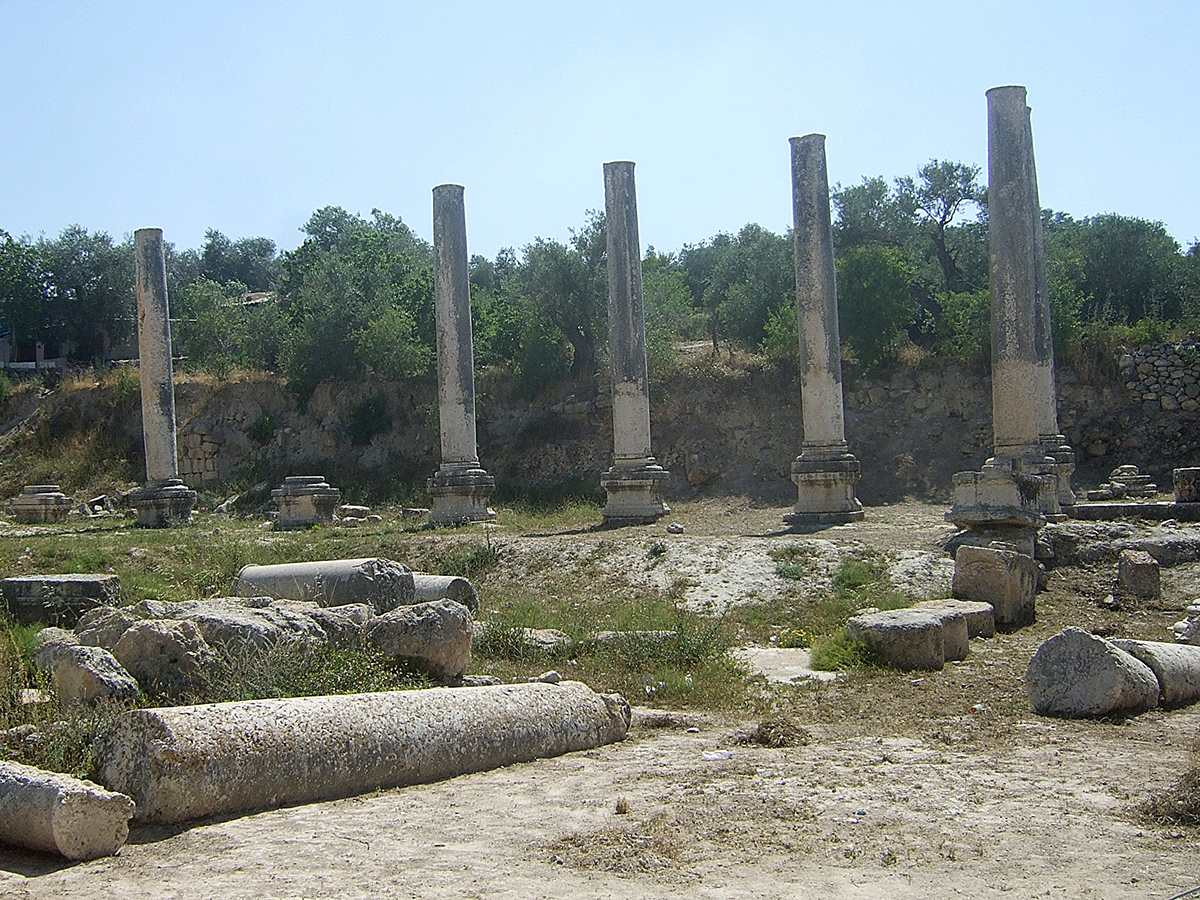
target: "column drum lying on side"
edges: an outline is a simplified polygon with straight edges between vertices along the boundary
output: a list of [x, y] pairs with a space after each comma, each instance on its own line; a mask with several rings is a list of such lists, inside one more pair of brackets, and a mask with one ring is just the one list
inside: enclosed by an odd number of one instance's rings
[[631, 717], [628, 704], [618, 695], [599, 695], [577, 681], [299, 698], [132, 710], [122, 715], [98, 752], [100, 780], [111, 789], [131, 795], [137, 805], [136, 822], [173, 824], [207, 816], [346, 797], [381, 789], [422, 783], [623, 740]]

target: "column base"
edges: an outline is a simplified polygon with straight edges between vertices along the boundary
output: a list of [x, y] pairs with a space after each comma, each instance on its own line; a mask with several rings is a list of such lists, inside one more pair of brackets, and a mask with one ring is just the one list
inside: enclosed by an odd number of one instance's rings
[[159, 528], [188, 522], [197, 497], [196, 492], [186, 487], [181, 479], [172, 478], [152, 481], [132, 492], [127, 499], [137, 514], [136, 526]]
[[1007, 457], [996, 457], [985, 463], [980, 472], [962, 472], [954, 475], [952, 508], [945, 515], [946, 520], [963, 528], [988, 530], [997, 527], [1040, 528], [1047, 524], [1046, 508], [1054, 509], [1051, 515], [1062, 518], [1057, 502], [1057, 476], [1037, 470], [1041, 467], [1034, 462], [1030, 473], [1028, 461]]
[[601, 476], [600, 483], [607, 493], [607, 502], [602, 512], [604, 524], [609, 526], [650, 524], [671, 512], [662, 497], [670, 481], [670, 473], [651, 459], [644, 464], [633, 466], [623, 466], [615, 464]]
[[855, 496], [855, 485], [860, 477], [860, 465], [857, 459], [843, 448], [839, 449], [806, 449], [792, 462], [790, 478], [797, 486], [798, 498], [792, 512], [783, 516], [783, 522], [792, 527], [806, 527], [844, 524], [863, 520], [865, 514], [860, 501]]
[[25, 485], [21, 494], [9, 501], [14, 520], [23, 524], [55, 524], [64, 522], [72, 507], [72, 501], [62, 493], [58, 485]]
[[277, 530], [297, 530], [332, 521], [336, 510], [341, 501], [341, 490], [332, 487], [319, 475], [286, 477], [283, 485], [270, 493], [278, 509], [278, 514], [273, 527]]
[[479, 466], [440, 468], [427, 482], [427, 489], [432, 498], [432, 506], [428, 522], [431, 526], [451, 526], [495, 519], [496, 514], [488, 505], [488, 501], [495, 488], [495, 479]]
[[1058, 477], [1057, 498], [1060, 507], [1073, 507], [1077, 502], [1077, 498], [1071, 486], [1070, 479], [1077, 465], [1074, 452], [1063, 435], [1040, 436], [1040, 451], [1047, 457], [1055, 460], [1054, 473]]

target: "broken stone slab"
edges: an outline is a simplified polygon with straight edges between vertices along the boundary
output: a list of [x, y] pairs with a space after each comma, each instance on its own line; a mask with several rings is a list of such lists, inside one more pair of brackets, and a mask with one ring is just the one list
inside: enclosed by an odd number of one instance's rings
[[80, 644], [102, 647], [110, 651], [127, 629], [140, 618], [126, 608], [110, 607], [99, 607], [83, 614], [76, 625], [75, 634]]
[[1160, 689], [1160, 701], [1163, 706], [1180, 706], [1200, 701], [1200, 647], [1159, 642], [1124, 639], [1113, 639], [1111, 643], [1148, 666], [1156, 676]]
[[1012, 550], [992, 546], [986, 547], [961, 545], [956, 552], [952, 593], [955, 598], [989, 604], [993, 606], [995, 626], [1002, 631], [1010, 631], [1032, 623], [1035, 617], [1035, 597], [1039, 574], [1038, 564], [1031, 556]]
[[180, 823], [202, 817], [347, 797], [381, 789], [428, 782], [622, 741], [629, 727], [630, 707], [620, 695], [598, 695], [582, 683], [565, 681], [556, 685], [540, 683], [478, 687], [467, 691], [449, 688], [133, 710], [122, 714], [98, 747], [99, 780], [111, 789], [129, 794], [136, 803], [136, 822], [158, 824]]
[[123, 702], [136, 700], [140, 691], [138, 683], [127, 669], [122, 666], [112, 653], [100, 647], [76, 645], [65, 647], [54, 662], [51, 676], [55, 692], [63, 706], [109, 700]]
[[456, 601], [468, 607], [473, 613], [479, 610], [479, 602], [475, 588], [468, 579], [457, 576], [441, 576], [413, 572], [412, 576], [414, 585], [416, 602], [428, 602], [446, 598]]
[[1161, 597], [1160, 567], [1158, 561], [1148, 552], [1130, 549], [1124, 549], [1118, 555], [1118, 574], [1117, 585], [1119, 593], [1135, 598], [1155, 600]]
[[1150, 667], [1114, 644], [1077, 627], [1070, 627], [1042, 643], [1027, 666], [1026, 687], [1036, 712], [1042, 715], [1070, 718], [1099, 717], [1116, 714], [1135, 714], [1157, 707], [1160, 693], [1159, 681]]
[[273, 598], [311, 601], [325, 607], [368, 602], [377, 613], [385, 613], [400, 606], [410, 605], [417, 601], [414, 575], [407, 567], [388, 559], [378, 558], [362, 558], [267, 565], [247, 565], [240, 570], [233, 585], [234, 593], [244, 597], [269, 596]]
[[846, 624], [850, 639], [866, 644], [870, 651], [887, 665], [903, 670], [941, 670], [947, 658], [946, 649], [946, 632], [947, 618], [952, 620], [951, 652], [956, 654], [967, 641], [967, 629], [965, 617], [959, 616], [948, 617], [937, 611], [909, 608], [896, 610], [869, 612], [851, 617]]
[[1173, 470], [1173, 485], [1176, 504], [1200, 502], [1200, 468], [1178, 468]]
[[249, 647], [263, 649], [282, 644], [313, 645], [324, 643], [326, 638], [325, 632], [312, 617], [298, 610], [272, 606], [248, 606], [245, 598], [216, 598], [187, 604], [192, 608], [175, 612], [170, 618], [194, 622], [199, 629], [206, 643], [215, 648], [231, 650]]
[[11, 500], [10, 504], [13, 516], [17, 522], [28, 524], [60, 523], [65, 521], [73, 505], [73, 501], [62, 493], [59, 485], [25, 485], [21, 494]]
[[199, 686], [218, 659], [195, 622], [184, 620], [145, 620], [134, 623], [126, 630], [113, 648], [112, 654], [121, 664], [148, 692], [176, 696]]
[[120, 600], [120, 581], [115, 574], [72, 574], [68, 575], [39, 575], [10, 577], [0, 581], [0, 592], [10, 615], [21, 624], [43, 623], [64, 626], [73, 626], [83, 612], [98, 606], [117, 606]]
[[128, 796], [107, 790], [90, 782], [16, 763], [0, 761], [0, 841], [34, 851], [58, 854], [71, 861], [94, 859], [115, 854], [126, 841], [134, 804]]
[[52, 673], [55, 666], [69, 647], [77, 645], [81, 643], [75, 633], [70, 631], [53, 626], [48, 626], [38, 631], [34, 638], [37, 644], [33, 657], [33, 663], [36, 670], [48, 674]]
[[321, 607], [314, 603], [302, 601], [277, 600], [272, 603], [272, 607], [298, 612], [312, 619], [323, 632], [327, 643], [334, 648], [357, 648], [361, 646], [363, 627], [376, 615], [368, 604], [349, 604], [333, 607]]
[[1186, 644], [1200, 645], [1200, 601], [1192, 601], [1187, 608], [1183, 619], [1173, 625], [1172, 629], [1177, 643]]
[[926, 600], [914, 604], [914, 609], [928, 609], [948, 611], [963, 614], [967, 624], [968, 638], [992, 638], [995, 633], [995, 622], [994, 609], [990, 603], [945, 598]]
[[336, 508], [340, 505], [341, 491], [330, 486], [321, 475], [288, 476], [280, 487], [270, 493], [279, 511], [274, 524], [274, 529], [285, 530], [302, 529], [318, 524], [332, 522]]
[[431, 602], [402, 607], [372, 619], [363, 632], [364, 641], [392, 658], [410, 661], [441, 683], [460, 681], [470, 662], [473, 625], [469, 609], [454, 600], [443, 599]]

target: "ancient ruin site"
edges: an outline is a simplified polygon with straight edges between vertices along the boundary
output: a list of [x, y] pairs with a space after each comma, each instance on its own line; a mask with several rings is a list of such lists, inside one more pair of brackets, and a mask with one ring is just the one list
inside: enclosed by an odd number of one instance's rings
[[[542, 358], [554, 377], [476, 360], [512, 327], [514, 354], [541, 339], [519, 315], [477, 314], [483, 264], [468, 253], [464, 186], [434, 186], [425, 321], [388, 309], [385, 349], [351, 379], [313, 376], [328, 345], [289, 344], [287, 379], [249, 368], [215, 374], [173, 350], [174, 329], [197, 329], [205, 310], [171, 315], [178, 260], [159, 227], [136, 230], [132, 248], [137, 360], [65, 372], [42, 359], [0, 399], [0, 473], [12, 487], [0, 530], [0, 712], [0, 896], [19, 898], [798, 898], [1200, 897], [1200, 355], [1193, 337], [1092, 345], [1092, 367], [1059, 365], [1051, 322], [1063, 314], [1062, 271], [1049, 267], [1026, 88], [1009, 84], [987, 91], [987, 198], [961, 166], [962, 196], [986, 211], [971, 232], [986, 251], [987, 291], [950, 284], [925, 313], [967, 310], [989, 342], [968, 361], [934, 354], [899, 329], [878, 346], [838, 322], [854, 272], [834, 251], [850, 216], [846, 192], [829, 182], [825, 134], [792, 137], [788, 307], [762, 329], [788, 344], [786, 363], [773, 365], [720, 332], [745, 291], [712, 306], [709, 340], [666, 341], [647, 287], [671, 261], [642, 251], [633, 161], [603, 163], [604, 214], [581, 240], [605, 263], [607, 311], [569, 328]], [[311, 324], [328, 282], [295, 291], [294, 319]], [[329, 249], [318, 241], [287, 259], [281, 286]], [[242, 285], [222, 310], [273, 315]], [[389, 379], [383, 370], [407, 347], [404, 365], [431, 372]], [[354, 340], [378, 352], [377, 333], [364, 326]], [[422, 358], [415, 335], [426, 325], [433, 354]]]

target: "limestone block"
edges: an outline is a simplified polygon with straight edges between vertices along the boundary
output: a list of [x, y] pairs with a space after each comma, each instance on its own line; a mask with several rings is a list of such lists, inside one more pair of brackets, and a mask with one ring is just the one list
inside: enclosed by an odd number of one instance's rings
[[1130, 549], [1125, 549], [1120, 552], [1118, 559], [1118, 591], [1125, 595], [1142, 599], [1159, 599], [1161, 595], [1160, 570], [1158, 561], [1148, 552]]
[[52, 674], [52, 683], [61, 704], [66, 705], [103, 700], [131, 701], [137, 699], [139, 692], [138, 683], [110, 652], [102, 648], [78, 645], [67, 647], [55, 662]]
[[246, 598], [217, 598], [199, 603], [192, 608], [173, 613], [170, 617], [193, 622], [199, 629], [206, 643], [213, 648], [232, 649], [251, 647], [262, 649], [279, 644], [304, 644], [313, 645], [325, 642], [325, 632], [311, 617], [300, 610], [267, 606], [246, 606]]
[[410, 660], [438, 681], [448, 682], [460, 679], [469, 665], [473, 625], [469, 609], [454, 600], [444, 599], [400, 608], [373, 619], [364, 630], [364, 640], [392, 658]]
[[343, 559], [259, 566], [250, 564], [240, 570], [233, 586], [234, 592], [241, 596], [268, 596], [278, 599], [305, 600], [324, 606], [337, 606], [352, 603], [369, 603], [378, 614], [416, 602], [416, 592], [413, 573], [406, 567], [391, 560], [381, 558]]
[[127, 840], [129, 820], [135, 811], [133, 801], [126, 795], [106, 790], [90, 782], [16, 763], [0, 761], [0, 841], [34, 851], [58, 854], [72, 861], [92, 859], [115, 854]]
[[1193, 703], [1200, 699], [1200, 647], [1159, 642], [1122, 639], [1115, 639], [1110, 642], [1151, 668], [1160, 684], [1160, 702], [1165, 706], [1178, 706]]
[[962, 614], [966, 621], [969, 638], [991, 638], [995, 632], [995, 622], [994, 609], [990, 603], [947, 598], [929, 600], [916, 603], [913, 608], [953, 611]]
[[110, 651], [128, 628], [140, 618], [127, 609], [115, 607], [100, 607], [84, 613], [75, 628], [75, 633], [80, 644], [102, 647]]
[[69, 648], [81, 643], [74, 632], [52, 626], [49, 626], [40, 630], [35, 637], [37, 644], [33, 658], [34, 665], [37, 670], [48, 674], [52, 673], [58, 662]]
[[416, 602], [428, 602], [445, 598], [454, 600], [468, 607], [473, 613], [479, 610], [479, 602], [475, 588], [468, 579], [460, 577], [432, 575], [414, 572], [412, 575], [414, 584]]
[[994, 610], [995, 626], [1000, 630], [1014, 630], [1033, 622], [1035, 615], [1035, 597], [1039, 573], [1037, 563], [1031, 556], [1016, 551], [963, 545], [956, 552], [952, 593], [955, 598], [991, 604]]
[[101, 605], [114, 606], [120, 602], [120, 584], [117, 575], [83, 574], [68, 575], [40, 575], [9, 577], [0, 581], [0, 590], [7, 610], [17, 621], [24, 624], [45, 623], [73, 627], [82, 612]]
[[374, 610], [367, 604], [350, 604], [334, 607], [321, 607], [314, 603], [302, 601], [276, 600], [271, 605], [276, 608], [294, 610], [312, 619], [322, 631], [329, 645], [336, 648], [356, 648], [362, 645], [362, 629], [374, 616]]
[[[888, 665], [904, 670], [941, 670], [946, 659], [943, 616], [937, 612], [909, 608], [897, 610], [874, 612], [852, 617], [847, 623], [847, 630], [851, 639], [863, 642]], [[966, 632], [965, 619], [962, 619], [962, 634]]]
[[1183, 503], [1200, 502], [1200, 468], [1179, 468], [1173, 470], [1173, 481], [1176, 503]]
[[1026, 674], [1026, 687], [1034, 707], [1039, 714], [1072, 718], [1105, 716], [1115, 714], [1135, 714], [1157, 706], [1160, 692], [1159, 682], [1151, 668], [1110, 642], [1075, 627], [1069, 627], [1041, 644], [1029, 664]]
[[176, 823], [211, 815], [339, 798], [411, 784], [426, 783], [458, 775], [593, 747], [624, 739], [631, 718], [628, 704], [618, 695], [597, 695], [578, 681], [477, 687], [469, 690], [443, 688], [370, 694], [266, 700], [130, 711], [121, 715], [98, 749], [100, 782], [128, 794], [136, 801], [136, 822]]
[[173, 696], [195, 687], [215, 663], [217, 658], [194, 622], [174, 620], [148, 620], [135, 623], [121, 636], [111, 653], [147, 691]]
[[941, 618], [943, 626], [943, 645], [945, 661], [958, 661], [966, 659], [969, 652], [969, 629], [966, 617], [963, 613], [952, 610], [933, 610]]

